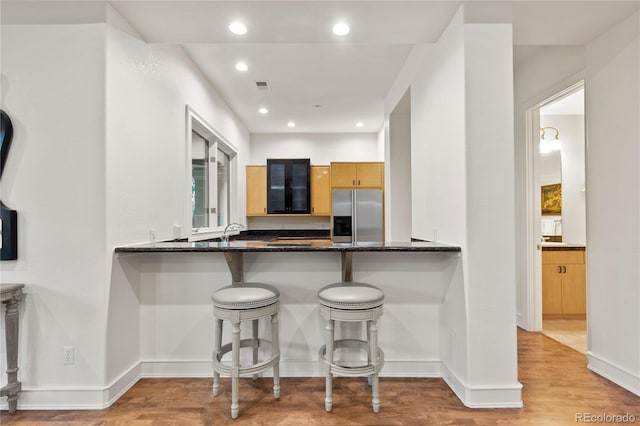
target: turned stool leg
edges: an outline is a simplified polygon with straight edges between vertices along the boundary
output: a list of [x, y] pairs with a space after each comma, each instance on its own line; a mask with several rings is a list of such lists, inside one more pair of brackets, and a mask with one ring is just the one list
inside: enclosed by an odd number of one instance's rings
[[331, 368], [330, 364], [333, 363], [334, 341], [334, 320], [328, 319], [326, 324], [325, 331], [326, 351], [325, 358], [327, 362], [326, 371], [326, 383], [325, 410], [329, 413], [332, 409], [332, 377]]
[[[253, 356], [252, 360], [254, 365], [258, 363], [258, 349], [259, 345], [258, 336], [258, 319], [252, 320], [252, 344]], [[253, 375], [253, 380], [258, 380], [259, 374], [257, 373]]]
[[369, 340], [370, 346], [369, 351], [371, 359], [371, 363], [374, 368], [374, 372], [371, 376], [372, 380], [372, 405], [374, 413], [378, 413], [380, 408], [379, 394], [378, 389], [378, 368], [379, 360], [377, 351], [378, 351], [377, 321], [368, 321], [369, 336], [370, 334]]
[[[219, 353], [221, 348], [222, 335], [223, 319], [215, 319], [214, 342], [214, 357], [217, 357]], [[217, 396], [219, 393], [219, 380], [220, 374], [214, 368], [213, 379], [213, 386], [212, 388], [213, 396]]]
[[238, 399], [239, 375], [239, 368], [240, 364], [239, 360], [240, 356], [240, 321], [232, 322], [232, 365], [231, 374], [232, 388], [231, 417], [234, 419], [238, 417], [239, 408]]
[[[365, 322], [366, 336], [366, 341], [369, 342], [371, 341], [371, 335], [370, 331], [369, 322], [367, 322], [366, 324]], [[367, 363], [371, 365], [372, 365], [372, 353], [369, 346], [369, 348], [367, 351]], [[368, 385], [371, 386], [373, 381], [372, 379], [373, 375], [369, 375], [367, 378]]]
[[[278, 324], [279, 320], [278, 317], [278, 313], [274, 313], [271, 318], [272, 330], [272, 356], [279, 356], [279, 337]], [[273, 390], [274, 398], [278, 399], [280, 396], [280, 387], [279, 366], [279, 362], [276, 362], [273, 367]]]

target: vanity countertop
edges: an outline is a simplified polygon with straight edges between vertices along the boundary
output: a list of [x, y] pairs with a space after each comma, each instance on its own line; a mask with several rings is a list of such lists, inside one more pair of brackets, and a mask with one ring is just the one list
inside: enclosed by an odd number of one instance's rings
[[567, 243], [559, 242], [544, 242], [539, 245], [543, 251], [585, 251], [585, 246], [583, 245]]

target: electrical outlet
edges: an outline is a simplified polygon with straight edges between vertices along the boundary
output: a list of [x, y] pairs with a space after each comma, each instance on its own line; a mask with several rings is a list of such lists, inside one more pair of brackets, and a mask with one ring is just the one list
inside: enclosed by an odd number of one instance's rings
[[433, 229], [433, 234], [432, 241], [434, 241], [434, 242], [438, 241], [438, 229], [439, 228], [435, 227]]
[[173, 235], [174, 239], [179, 239], [181, 238], [182, 228], [180, 225], [175, 225], [174, 223], [173, 228]]
[[150, 231], [150, 235], [149, 233], [150, 238], [150, 242], [152, 243], [156, 242], [157, 236], [157, 232], [155, 228], [151, 228]]
[[72, 346], [64, 346], [63, 348], [63, 352], [64, 364], [69, 365], [75, 364], [74, 363], [74, 347]]

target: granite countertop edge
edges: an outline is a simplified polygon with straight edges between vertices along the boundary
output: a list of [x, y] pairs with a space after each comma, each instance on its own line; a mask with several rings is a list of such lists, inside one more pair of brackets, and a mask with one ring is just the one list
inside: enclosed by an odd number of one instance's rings
[[252, 245], [246, 245], [244, 241], [233, 241], [230, 245], [219, 242], [192, 243], [188, 242], [164, 242], [115, 247], [115, 253], [146, 253], [169, 252], [241, 252], [359, 252], [461, 252], [461, 248], [457, 246], [427, 242], [393, 243], [388, 243], [380, 245], [359, 245], [343, 244], [321, 245], [288, 245], [284, 244], [276, 246], [270, 245], [255, 245], [255, 241], [251, 241]]

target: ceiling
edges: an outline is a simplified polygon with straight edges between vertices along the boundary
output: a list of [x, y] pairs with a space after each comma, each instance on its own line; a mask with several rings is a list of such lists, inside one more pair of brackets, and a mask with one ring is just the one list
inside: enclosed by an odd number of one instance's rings
[[[451, 0], [437, 1], [333, 1], [329, 0], [257, 1], [116, 0], [108, 2], [147, 42], [177, 44], [182, 46], [252, 133], [311, 132], [377, 132], [383, 124], [385, 97], [415, 44], [435, 43], [463, 2]], [[513, 21], [514, 29], [515, 60], [530, 54], [532, 46], [561, 45], [583, 45], [633, 13], [640, 5], [640, 1], [498, 1], [476, 0], [467, 3], [466, 18], [472, 22]], [[34, 20], [40, 23], [48, 19], [68, 22], [71, 9], [95, 19], [87, 5], [102, 1], [45, 1], [3, 0], [3, 23], [12, 20]], [[352, 31], [342, 38], [333, 34], [330, 29], [339, 19], [348, 22]], [[239, 19], [249, 28], [247, 34], [240, 36], [230, 33], [228, 24]], [[37, 12], [12, 13], [11, 3], [19, 10], [26, 4], [37, 4]], [[255, 81], [267, 81], [271, 90], [263, 91], [256, 88]], [[248, 70], [241, 73], [234, 68], [238, 61], [246, 62]], [[264, 106], [270, 111], [263, 115], [257, 111]], [[288, 121], [295, 121], [295, 127], [287, 127]], [[526, 52], [518, 55], [521, 46]]]
[[584, 115], [584, 89], [581, 89], [556, 101], [550, 103], [540, 108], [540, 115]]

